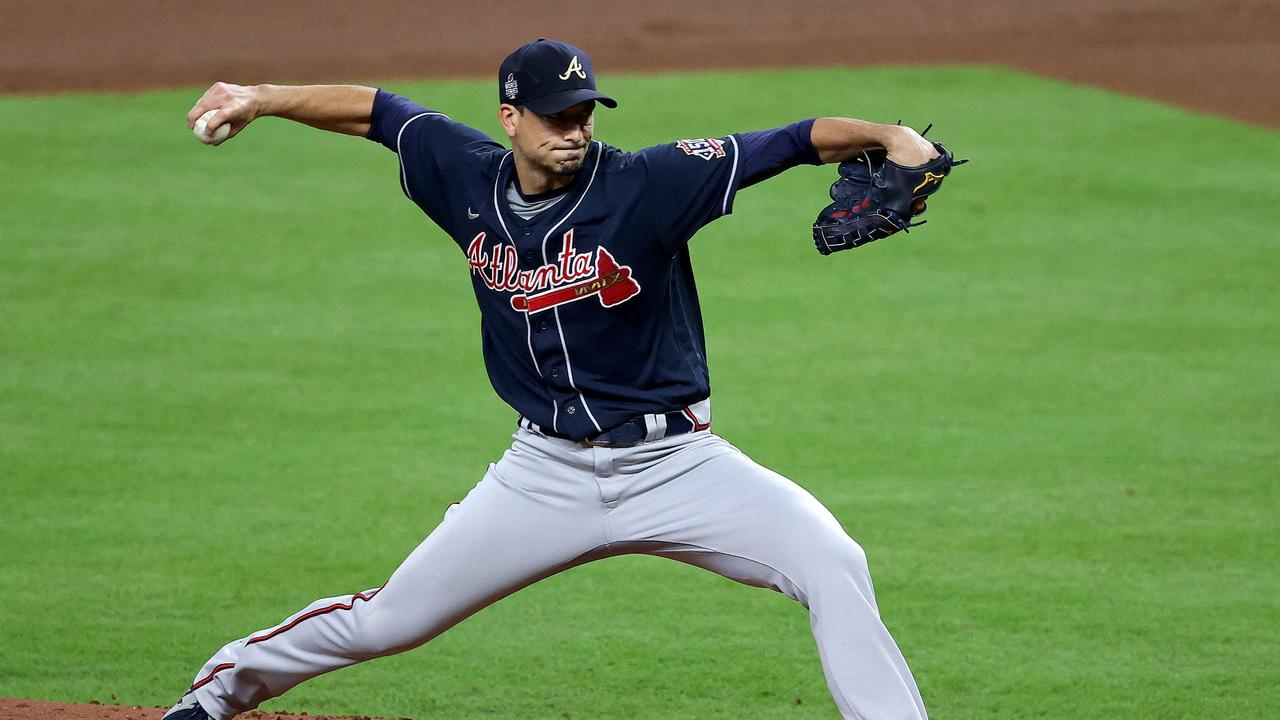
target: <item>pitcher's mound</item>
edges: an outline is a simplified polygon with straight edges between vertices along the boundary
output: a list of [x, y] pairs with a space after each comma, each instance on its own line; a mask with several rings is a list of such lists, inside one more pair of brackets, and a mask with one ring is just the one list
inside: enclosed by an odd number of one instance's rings
[[[167, 708], [150, 708], [104, 704], [96, 702], [84, 703], [69, 703], [11, 698], [0, 698], [0, 720], [159, 720]], [[328, 716], [298, 715], [255, 711], [237, 716], [237, 720], [242, 718], [256, 720], [373, 720], [367, 717], [343, 718]]]

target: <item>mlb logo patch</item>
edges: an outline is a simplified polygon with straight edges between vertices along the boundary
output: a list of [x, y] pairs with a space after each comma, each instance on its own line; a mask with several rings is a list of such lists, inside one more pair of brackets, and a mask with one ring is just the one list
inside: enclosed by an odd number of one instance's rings
[[701, 158], [708, 161], [725, 157], [725, 150], [722, 142], [714, 138], [702, 138], [700, 139], [685, 139], [676, 143], [677, 147], [688, 155]]

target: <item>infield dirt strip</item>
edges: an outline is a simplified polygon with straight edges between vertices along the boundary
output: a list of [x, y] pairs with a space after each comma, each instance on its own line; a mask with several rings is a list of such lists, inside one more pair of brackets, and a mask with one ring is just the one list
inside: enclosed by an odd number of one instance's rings
[[1044, 3], [1037, 0], [980, 0], [964, 3], [927, 0], [888, 3], [820, 0], [683, 3], [673, 0], [619, 3], [482, 0], [454, 3], [395, 0], [367, 3], [313, 0], [299, 13], [299, 4], [268, 0], [251, 4], [146, 2], [86, 3], [71, 0], [0, 0], [0, 93], [77, 90], [133, 90], [180, 86], [206, 86], [216, 80], [242, 83], [367, 81], [372, 78], [489, 77], [507, 51], [540, 34], [565, 39], [589, 51], [604, 79], [613, 71], [915, 63], [997, 63], [1079, 83], [1106, 87], [1272, 127], [1280, 125], [1280, 5], [1267, 0], [1081, 0], [1071, 3]]
[[[202, 87], [218, 79], [235, 82], [360, 82], [371, 78], [490, 77], [505, 53], [539, 34], [571, 41], [590, 52], [605, 85], [610, 72], [726, 68], [979, 62], [1001, 64], [1073, 82], [1109, 88], [1262, 125], [1280, 128], [1280, 5], [1274, 1], [1095, 0], [1053, 5], [1032, 0], [884, 3], [820, 0], [786, 3], [757, 0], [694, 4], [665, 0], [621, 4], [572, 2], [541, 3], [482, 0], [448, 4], [403, 0], [376, 3], [312, 0], [301, 14], [296, 3], [260, 2], [230, 10], [213, 3], [86, 3], [69, 0], [0, 0], [0, 93], [38, 93], [83, 90], [139, 90], [179, 86]], [[164, 709], [87, 702], [79, 704], [0, 698], [0, 720], [158, 720]], [[302, 717], [271, 713], [250, 713], [261, 720]]]
[[[0, 698], [0, 720], [158, 720], [167, 708], [150, 708], [92, 703], [75, 704], [22, 699]], [[254, 720], [339, 720], [371, 720], [366, 717], [340, 719], [323, 715], [296, 715], [254, 711], [236, 717]]]

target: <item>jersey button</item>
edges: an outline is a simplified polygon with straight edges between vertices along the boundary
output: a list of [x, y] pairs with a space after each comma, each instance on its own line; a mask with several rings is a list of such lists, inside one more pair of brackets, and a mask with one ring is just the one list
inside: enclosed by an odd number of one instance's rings
[[523, 231], [523, 235], [527, 236], [531, 234], [531, 230], [528, 228], [524, 228]]
[[534, 254], [532, 250], [527, 250], [524, 255], [525, 259], [528, 263], [534, 263]]
[[545, 320], [540, 322], [538, 327], [539, 331], [543, 331], [547, 330], [548, 326], [547, 322]]
[[553, 378], [557, 378], [559, 374], [558, 369], [554, 368], [553, 368], [550, 373]]
[[576, 409], [574, 405], [571, 404], [566, 406], [566, 413], [572, 415], [576, 413]]

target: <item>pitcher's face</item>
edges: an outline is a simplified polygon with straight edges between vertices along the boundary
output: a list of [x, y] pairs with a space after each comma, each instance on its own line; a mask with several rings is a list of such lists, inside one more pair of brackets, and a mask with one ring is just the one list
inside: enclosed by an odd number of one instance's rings
[[499, 110], [500, 120], [512, 141], [513, 151], [526, 160], [554, 175], [572, 176], [580, 170], [593, 135], [595, 101], [584, 101], [552, 115], [540, 115], [527, 108], [519, 109], [510, 105], [502, 105]]

